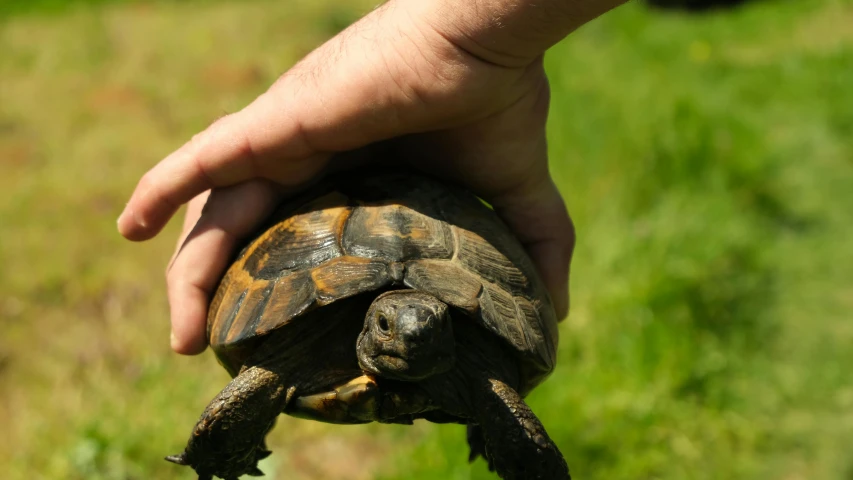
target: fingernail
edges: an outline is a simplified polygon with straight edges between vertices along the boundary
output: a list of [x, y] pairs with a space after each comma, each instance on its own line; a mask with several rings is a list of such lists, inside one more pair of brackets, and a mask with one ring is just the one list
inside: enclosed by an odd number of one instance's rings
[[143, 228], [147, 228], [146, 222], [138, 215], [137, 214], [135, 210], [131, 210], [130, 214], [131, 213], [133, 221], [139, 226]]
[[175, 349], [176, 346], [178, 341], [176, 335], [173, 333], [175, 332], [170, 332], [170, 345], [172, 349]]
[[143, 228], [147, 227], [146, 223], [137, 215], [135, 211], [131, 209], [126, 207], [124, 211], [119, 215], [117, 222], [119, 224], [125, 223], [129, 220], [135, 225]]

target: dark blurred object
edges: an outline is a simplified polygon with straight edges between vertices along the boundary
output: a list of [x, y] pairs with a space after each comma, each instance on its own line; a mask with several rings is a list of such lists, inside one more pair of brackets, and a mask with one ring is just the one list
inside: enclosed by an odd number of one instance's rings
[[746, 2], [746, 0], [647, 0], [647, 3], [654, 8], [668, 10], [677, 10], [695, 13], [700, 13], [704, 12], [734, 8]]

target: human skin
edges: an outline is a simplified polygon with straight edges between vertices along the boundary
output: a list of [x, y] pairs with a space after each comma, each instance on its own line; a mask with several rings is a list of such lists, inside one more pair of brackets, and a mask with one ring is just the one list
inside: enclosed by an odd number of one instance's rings
[[306, 56], [245, 109], [221, 118], [143, 175], [118, 221], [120, 234], [137, 242], [155, 237], [182, 204], [188, 204], [182, 235], [166, 273], [172, 325], [172, 348], [182, 354], [198, 354], [206, 348], [205, 328], [208, 302], [235, 248], [266, 218], [283, 198], [328, 171], [359, 168], [379, 157], [447, 179], [468, 188], [491, 204], [523, 244], [543, 277], [561, 318], [568, 312], [568, 277], [575, 232], [563, 200], [548, 171], [545, 131], [550, 91], [542, 63], [544, 51], [577, 28], [623, 2], [621, 0], [390, 0]]

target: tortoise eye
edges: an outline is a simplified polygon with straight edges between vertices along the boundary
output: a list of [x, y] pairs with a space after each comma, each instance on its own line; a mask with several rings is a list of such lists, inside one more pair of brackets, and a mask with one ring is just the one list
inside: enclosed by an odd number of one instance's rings
[[388, 333], [390, 328], [389, 327], [389, 323], [387, 317], [383, 314], [379, 314], [378, 317], [378, 326], [381, 331], [385, 333]]

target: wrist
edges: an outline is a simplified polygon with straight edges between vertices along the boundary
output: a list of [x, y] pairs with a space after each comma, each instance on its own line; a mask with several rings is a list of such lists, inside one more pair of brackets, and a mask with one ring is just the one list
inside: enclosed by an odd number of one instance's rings
[[392, 0], [404, 7], [412, 17], [424, 22], [451, 43], [482, 60], [505, 67], [523, 67], [533, 62], [547, 50], [577, 28], [621, 4], [627, 0]]

